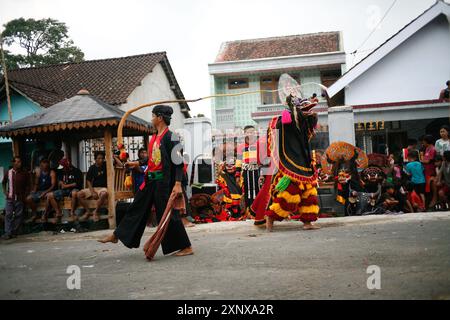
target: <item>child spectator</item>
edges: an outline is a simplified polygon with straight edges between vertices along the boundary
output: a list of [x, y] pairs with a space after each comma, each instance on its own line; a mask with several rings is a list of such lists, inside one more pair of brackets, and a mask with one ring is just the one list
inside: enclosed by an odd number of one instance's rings
[[406, 185], [407, 195], [407, 206], [410, 207], [411, 212], [421, 212], [425, 211], [425, 205], [422, 199], [417, 193], [414, 189], [414, 184], [410, 182], [409, 181]]
[[425, 183], [426, 181], [424, 173], [424, 168], [422, 164], [418, 160], [419, 157], [417, 151], [413, 151], [408, 153], [408, 162], [405, 169], [407, 174], [411, 177], [411, 181], [413, 185], [413, 187], [416, 192], [421, 198], [423, 203], [425, 203]]
[[394, 184], [390, 183], [386, 183], [384, 187], [385, 191], [384, 192], [381, 196], [379, 200], [379, 204], [386, 210], [386, 213], [403, 213], [401, 206], [401, 202], [396, 191]]

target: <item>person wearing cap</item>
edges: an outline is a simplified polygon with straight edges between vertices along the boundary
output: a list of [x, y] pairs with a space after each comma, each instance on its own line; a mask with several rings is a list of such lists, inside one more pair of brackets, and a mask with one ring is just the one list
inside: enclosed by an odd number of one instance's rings
[[71, 162], [68, 158], [64, 158], [59, 161], [59, 165], [57, 169], [58, 190], [51, 192], [47, 195], [47, 199], [48, 207], [52, 207], [56, 212], [55, 216], [58, 222], [62, 216], [62, 212], [59, 206], [58, 202], [64, 199], [64, 197], [71, 197], [71, 207], [70, 216], [74, 221], [76, 220], [75, 211], [77, 203], [77, 196], [78, 192], [82, 189], [83, 185], [83, 178], [81, 170], [73, 166]]
[[[182, 198], [183, 160], [179, 139], [169, 128], [171, 117], [173, 110], [169, 105], [156, 105], [152, 111], [152, 125], [157, 131], [151, 138], [148, 148], [148, 164], [145, 174], [145, 180], [135, 195], [133, 203], [129, 207], [124, 217], [113, 233], [98, 241], [104, 243], [117, 243], [119, 239], [127, 248], [138, 248], [153, 206], [155, 207], [157, 219], [159, 223], [166, 208], [171, 192]], [[181, 218], [179, 210], [173, 208], [167, 231], [161, 244], [164, 255], [176, 252], [175, 256], [184, 256], [193, 254], [191, 244]]]

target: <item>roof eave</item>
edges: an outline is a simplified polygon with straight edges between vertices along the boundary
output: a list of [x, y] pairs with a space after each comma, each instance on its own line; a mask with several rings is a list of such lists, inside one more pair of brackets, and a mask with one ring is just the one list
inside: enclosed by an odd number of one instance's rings
[[222, 65], [227, 64], [232, 64], [243, 63], [250, 62], [248, 63], [255, 62], [266, 61], [279, 60], [290, 59], [301, 58], [319, 56], [328, 55], [332, 55], [345, 54], [345, 52], [343, 51], [331, 51], [329, 52], [322, 52], [310, 54], [295, 55], [285, 56], [271, 57], [252, 59], [237, 60], [229, 61], [224, 61], [209, 63], [208, 66]]
[[325, 53], [310, 55], [286, 56], [287, 57], [265, 59], [251, 60], [212, 64], [209, 65], [209, 74], [215, 76], [223, 76], [235, 74], [240, 74], [271, 71], [307, 68], [312, 68], [321, 66], [338, 65], [345, 63], [345, 52], [332, 52], [330, 53]]
[[370, 53], [340, 77], [333, 85], [329, 87], [327, 91], [330, 98], [334, 96], [355, 80], [362, 74], [375, 64], [382, 59], [405, 41], [409, 39], [415, 33], [441, 14], [447, 15], [447, 19], [450, 15], [450, 5], [440, 1], [436, 3], [401, 29], [377, 48]]

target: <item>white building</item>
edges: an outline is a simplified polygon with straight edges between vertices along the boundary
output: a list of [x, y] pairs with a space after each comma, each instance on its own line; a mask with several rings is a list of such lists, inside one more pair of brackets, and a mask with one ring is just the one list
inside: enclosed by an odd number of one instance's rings
[[[310, 83], [301, 88], [309, 98], [314, 92], [319, 96], [322, 107], [327, 103], [322, 99], [320, 86], [309, 84], [314, 83], [323, 84], [328, 87], [341, 76], [345, 68], [345, 56], [341, 32], [324, 32], [318, 33], [225, 42], [222, 45], [214, 63], [209, 64], [210, 81], [212, 94], [223, 94], [262, 90], [278, 90], [278, 80], [281, 74], [288, 73], [301, 84]], [[212, 100], [212, 113], [213, 127], [222, 130], [240, 128], [250, 125], [255, 125], [263, 129], [267, 127], [268, 123], [273, 116], [278, 114], [284, 109], [283, 102], [279, 100], [277, 92], [270, 93], [266, 92], [248, 95], [220, 98]]]
[[[404, 27], [344, 74], [329, 88], [328, 93], [339, 105], [353, 106], [356, 131], [356, 144], [370, 153], [383, 151], [385, 145], [389, 146], [390, 151], [395, 152], [405, 145], [408, 138], [417, 138], [425, 134], [431, 134], [438, 138], [440, 125], [449, 123], [450, 105], [438, 100], [440, 91], [444, 88], [446, 81], [450, 79], [450, 5], [439, 1]], [[325, 109], [322, 115], [326, 116]]]

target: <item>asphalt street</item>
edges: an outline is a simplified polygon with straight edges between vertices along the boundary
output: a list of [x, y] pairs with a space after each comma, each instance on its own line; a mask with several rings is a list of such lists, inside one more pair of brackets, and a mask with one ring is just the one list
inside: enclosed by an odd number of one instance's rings
[[[302, 231], [300, 222], [288, 221], [275, 224], [274, 232], [268, 233], [253, 226], [251, 221], [198, 225], [188, 230], [195, 252], [193, 256], [181, 257], [165, 256], [159, 251], [154, 261], [150, 262], [146, 260], [141, 249], [130, 250], [120, 244], [101, 245], [96, 240], [109, 232], [108, 230], [76, 234], [69, 233], [53, 235], [45, 233], [28, 235], [0, 243], [0, 299], [7, 299], [450, 299], [450, 212], [436, 212], [386, 216], [349, 217], [320, 219], [321, 230]], [[369, 265], [379, 269], [380, 289], [369, 289], [367, 285]], [[67, 272], [69, 265], [80, 269], [80, 289], [68, 289], [68, 279], [73, 273]], [[142, 242], [151, 235], [154, 229], [147, 229]]]

